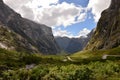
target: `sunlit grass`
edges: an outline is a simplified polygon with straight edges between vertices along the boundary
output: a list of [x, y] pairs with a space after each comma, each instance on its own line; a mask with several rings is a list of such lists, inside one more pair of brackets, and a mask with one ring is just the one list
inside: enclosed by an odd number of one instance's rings
[[91, 59], [97, 59], [95, 60], [99, 59], [97, 60], [102, 59], [102, 56], [106, 54], [111, 55], [120, 55], [120, 47], [118, 47], [116, 48], [105, 50], [98, 50], [94, 51], [90, 50], [86, 51], [82, 51], [75, 53], [69, 56], [71, 57], [71, 58], [75, 60], [88, 59], [88, 60]]

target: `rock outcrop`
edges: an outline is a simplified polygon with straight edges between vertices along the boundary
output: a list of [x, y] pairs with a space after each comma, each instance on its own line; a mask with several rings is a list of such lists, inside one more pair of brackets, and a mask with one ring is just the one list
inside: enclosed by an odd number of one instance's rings
[[102, 12], [101, 17], [97, 25], [97, 27], [91, 39], [85, 49], [88, 50], [104, 49], [108, 49], [120, 46], [120, 1], [118, 0], [112, 0], [111, 3], [110, 7]]
[[[2, 0], [0, 0], [0, 22], [5, 26], [15, 33], [21, 36], [26, 40], [27, 40], [28, 43], [35, 47], [38, 51], [39, 52], [46, 54], [55, 54], [59, 52], [59, 48], [53, 36], [51, 28], [46, 26], [46, 25], [36, 23], [27, 19], [20, 17], [22, 16], [11, 9], [6, 5], [4, 4]], [[31, 52], [30, 50], [29, 52]]]

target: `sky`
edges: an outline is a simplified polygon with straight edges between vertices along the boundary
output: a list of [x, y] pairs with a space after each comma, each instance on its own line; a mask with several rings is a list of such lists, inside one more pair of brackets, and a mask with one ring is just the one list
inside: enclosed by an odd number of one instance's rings
[[109, 7], [111, 0], [4, 0], [4, 1], [6, 4], [17, 12], [21, 14], [22, 17], [26, 18], [41, 24], [44, 24], [52, 28], [53, 34], [55, 36], [67, 37], [72, 38], [77, 38], [81, 36], [87, 37], [87, 35], [90, 31], [96, 27], [97, 23], [98, 22], [101, 15], [101, 12]]

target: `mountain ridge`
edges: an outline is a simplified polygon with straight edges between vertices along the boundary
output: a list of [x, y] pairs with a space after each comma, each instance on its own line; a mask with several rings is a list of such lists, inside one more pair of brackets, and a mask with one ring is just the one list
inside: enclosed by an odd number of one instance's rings
[[88, 37], [84, 37], [82, 36], [78, 38], [74, 38], [62, 37], [55, 37], [56, 42], [57, 42], [61, 49], [61, 50], [71, 54], [72, 53], [73, 53], [83, 50], [85, 46], [86, 46], [92, 35], [94, 31], [94, 29], [86, 36]]
[[0, 2], [0, 22], [3, 24], [12, 31], [15, 32], [15, 33], [20, 35], [28, 41], [28, 43], [29, 43], [35, 47], [37, 48], [35, 49], [39, 50], [37, 51], [42, 53], [45, 54], [54, 54], [59, 53], [59, 47], [55, 41], [54, 38], [51, 28], [45, 25], [37, 23], [27, 19], [21, 17], [21, 15], [17, 13], [10, 8], [6, 5], [4, 4], [2, 0]]
[[120, 46], [120, 1], [116, 0], [112, 0], [111, 3], [110, 7], [102, 12], [101, 17], [97, 25], [97, 27], [91, 39], [85, 49], [85, 50], [89, 50], [104, 49], [109, 49], [114, 48]]

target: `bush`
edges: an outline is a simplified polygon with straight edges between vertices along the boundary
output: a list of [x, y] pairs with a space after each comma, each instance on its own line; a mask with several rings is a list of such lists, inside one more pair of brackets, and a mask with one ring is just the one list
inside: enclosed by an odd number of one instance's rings
[[38, 56], [30, 54], [31, 55], [26, 55], [21, 58], [20, 61], [25, 63], [26, 64], [33, 64], [31, 63], [38, 64], [41, 60], [42, 59]]
[[49, 70], [46, 68], [40, 66], [40, 67], [35, 68], [33, 69], [31, 74], [32, 74], [30, 78], [30, 80], [41, 80], [45, 75], [49, 73]]
[[88, 68], [82, 68], [84, 69], [79, 69], [75, 71], [75, 74], [70, 76], [69, 79], [70, 80], [88, 80], [92, 79], [92, 71]]

